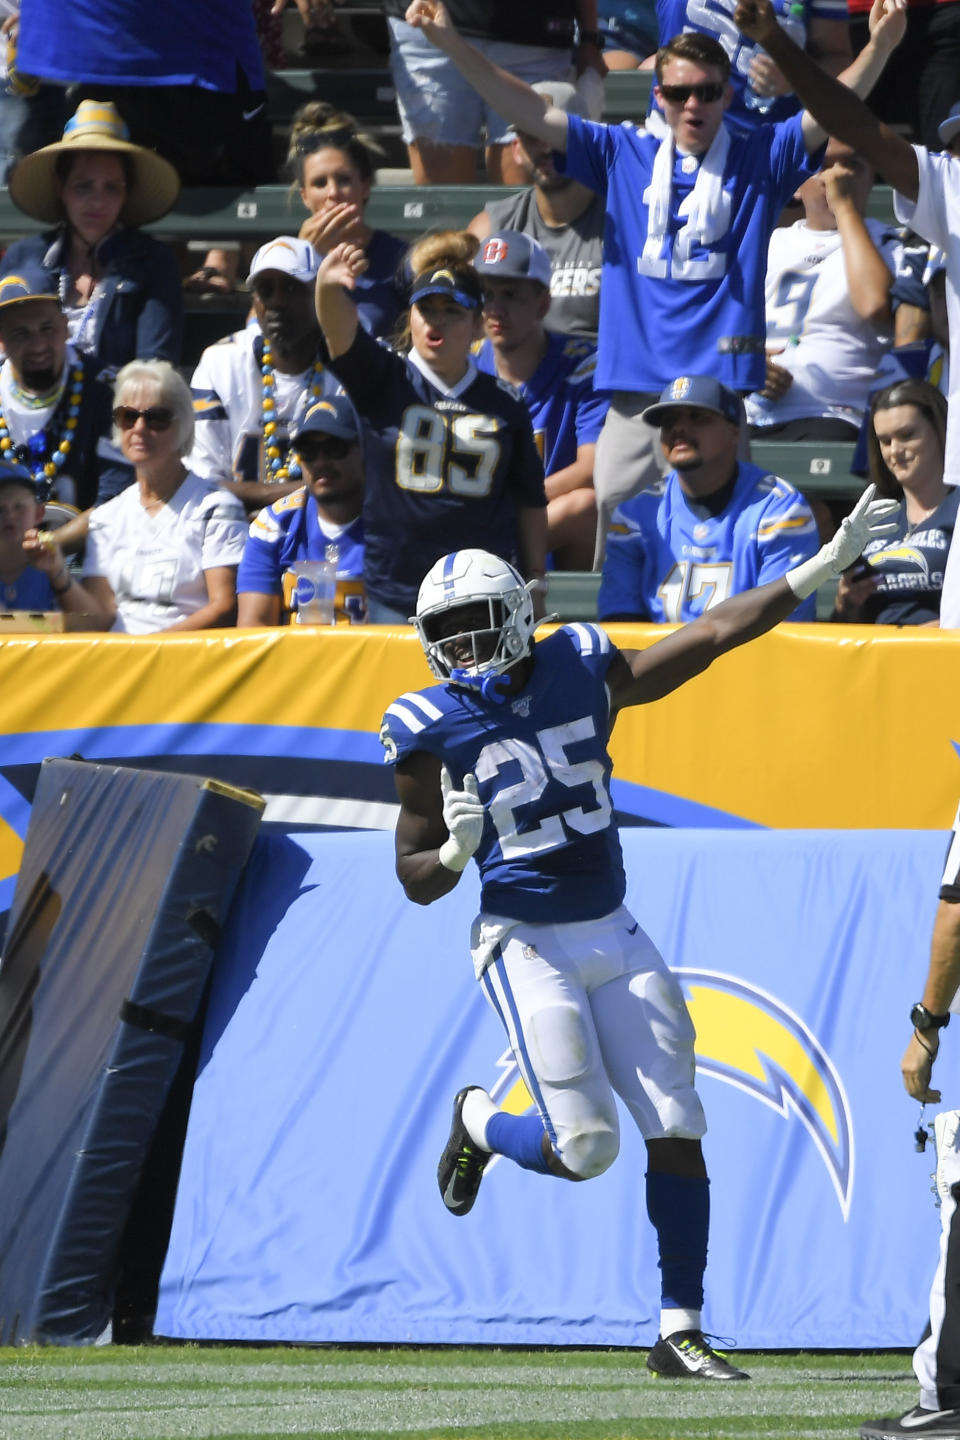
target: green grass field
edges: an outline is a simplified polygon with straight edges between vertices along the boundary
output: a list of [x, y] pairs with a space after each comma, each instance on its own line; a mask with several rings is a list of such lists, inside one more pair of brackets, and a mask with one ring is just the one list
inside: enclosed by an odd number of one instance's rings
[[855, 1436], [862, 1419], [904, 1411], [917, 1399], [907, 1354], [737, 1354], [752, 1382], [705, 1385], [655, 1379], [644, 1370], [645, 1352], [562, 1351], [306, 1349], [162, 1346], [89, 1349], [0, 1349], [0, 1440], [254, 1440], [335, 1435], [360, 1440], [382, 1436], [517, 1440], [742, 1440], [816, 1440]]

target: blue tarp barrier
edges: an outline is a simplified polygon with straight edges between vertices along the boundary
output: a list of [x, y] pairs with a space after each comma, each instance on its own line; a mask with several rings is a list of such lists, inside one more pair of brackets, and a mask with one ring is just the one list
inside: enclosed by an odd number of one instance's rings
[[[624, 1116], [621, 1154], [607, 1174], [578, 1186], [493, 1163], [471, 1216], [454, 1220], [441, 1204], [434, 1176], [456, 1089], [472, 1081], [517, 1104], [516, 1076], [504, 1055], [504, 1037], [472, 976], [466, 941], [478, 894], [472, 870], [454, 893], [426, 909], [408, 903], [395, 879], [390, 835], [300, 836], [259, 838], [216, 970], [155, 1330], [168, 1337], [257, 1341], [648, 1345], [656, 1336], [659, 1293], [654, 1238], [644, 1210], [644, 1146]], [[913, 1153], [918, 1108], [901, 1089], [899, 1062], [924, 973], [945, 835], [918, 831], [717, 832], [636, 830], [624, 833], [631, 908], [680, 974], [697, 1025], [700, 1087], [711, 1127], [704, 1144], [712, 1179], [713, 1218], [705, 1328], [751, 1347], [887, 1347], [913, 1344], [921, 1331], [939, 1224], [928, 1189], [932, 1158]]]
[[188, 777], [50, 759], [42, 765], [14, 900], [10, 934], [0, 971], [0, 1343], [91, 1343], [110, 1325], [119, 1246], [138, 1177], [209, 976], [216, 939], [257, 830], [262, 806], [259, 799]]

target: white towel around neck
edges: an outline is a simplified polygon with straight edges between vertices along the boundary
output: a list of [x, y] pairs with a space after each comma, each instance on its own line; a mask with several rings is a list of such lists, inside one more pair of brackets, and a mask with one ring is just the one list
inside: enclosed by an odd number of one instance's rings
[[[708, 150], [701, 160], [696, 180], [690, 194], [679, 209], [704, 247], [708, 247], [726, 232], [729, 222], [729, 205], [724, 205], [723, 180], [730, 144], [730, 134], [722, 123]], [[670, 199], [675, 157], [674, 135], [668, 130], [661, 141], [654, 161], [649, 192], [648, 228], [643, 253], [644, 261], [652, 265], [661, 261], [661, 254], [670, 216]]]

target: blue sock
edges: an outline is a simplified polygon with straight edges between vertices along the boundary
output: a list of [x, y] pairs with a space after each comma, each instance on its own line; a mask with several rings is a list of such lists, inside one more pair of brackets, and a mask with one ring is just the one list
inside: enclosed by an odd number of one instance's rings
[[709, 1183], [705, 1178], [689, 1177], [661, 1171], [648, 1171], [646, 1177], [647, 1212], [658, 1236], [661, 1276], [661, 1305], [665, 1308], [701, 1309], [703, 1302], [703, 1277], [706, 1265], [709, 1221]]
[[506, 1156], [524, 1168], [542, 1173], [550, 1173], [542, 1148], [542, 1140], [545, 1132], [542, 1120], [538, 1114], [517, 1116], [499, 1110], [486, 1124], [486, 1143], [493, 1152]]

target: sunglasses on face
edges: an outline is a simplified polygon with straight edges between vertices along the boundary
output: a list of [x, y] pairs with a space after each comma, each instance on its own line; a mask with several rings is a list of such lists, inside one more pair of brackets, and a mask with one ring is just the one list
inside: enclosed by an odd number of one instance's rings
[[330, 436], [325, 439], [309, 435], [305, 435], [293, 443], [301, 459], [310, 463], [322, 457], [332, 460], [339, 460], [344, 458], [352, 447], [353, 441], [342, 437]]
[[162, 431], [169, 428], [173, 419], [173, 411], [163, 406], [152, 406], [142, 410], [127, 406], [117, 406], [113, 412], [113, 421], [121, 431], [129, 431], [134, 427], [139, 419], [143, 418], [148, 429], [152, 431]]
[[663, 100], [682, 105], [692, 96], [702, 103], [711, 103], [720, 100], [725, 92], [725, 85], [721, 82], [706, 82], [692, 85], [659, 85], [659, 91]]

